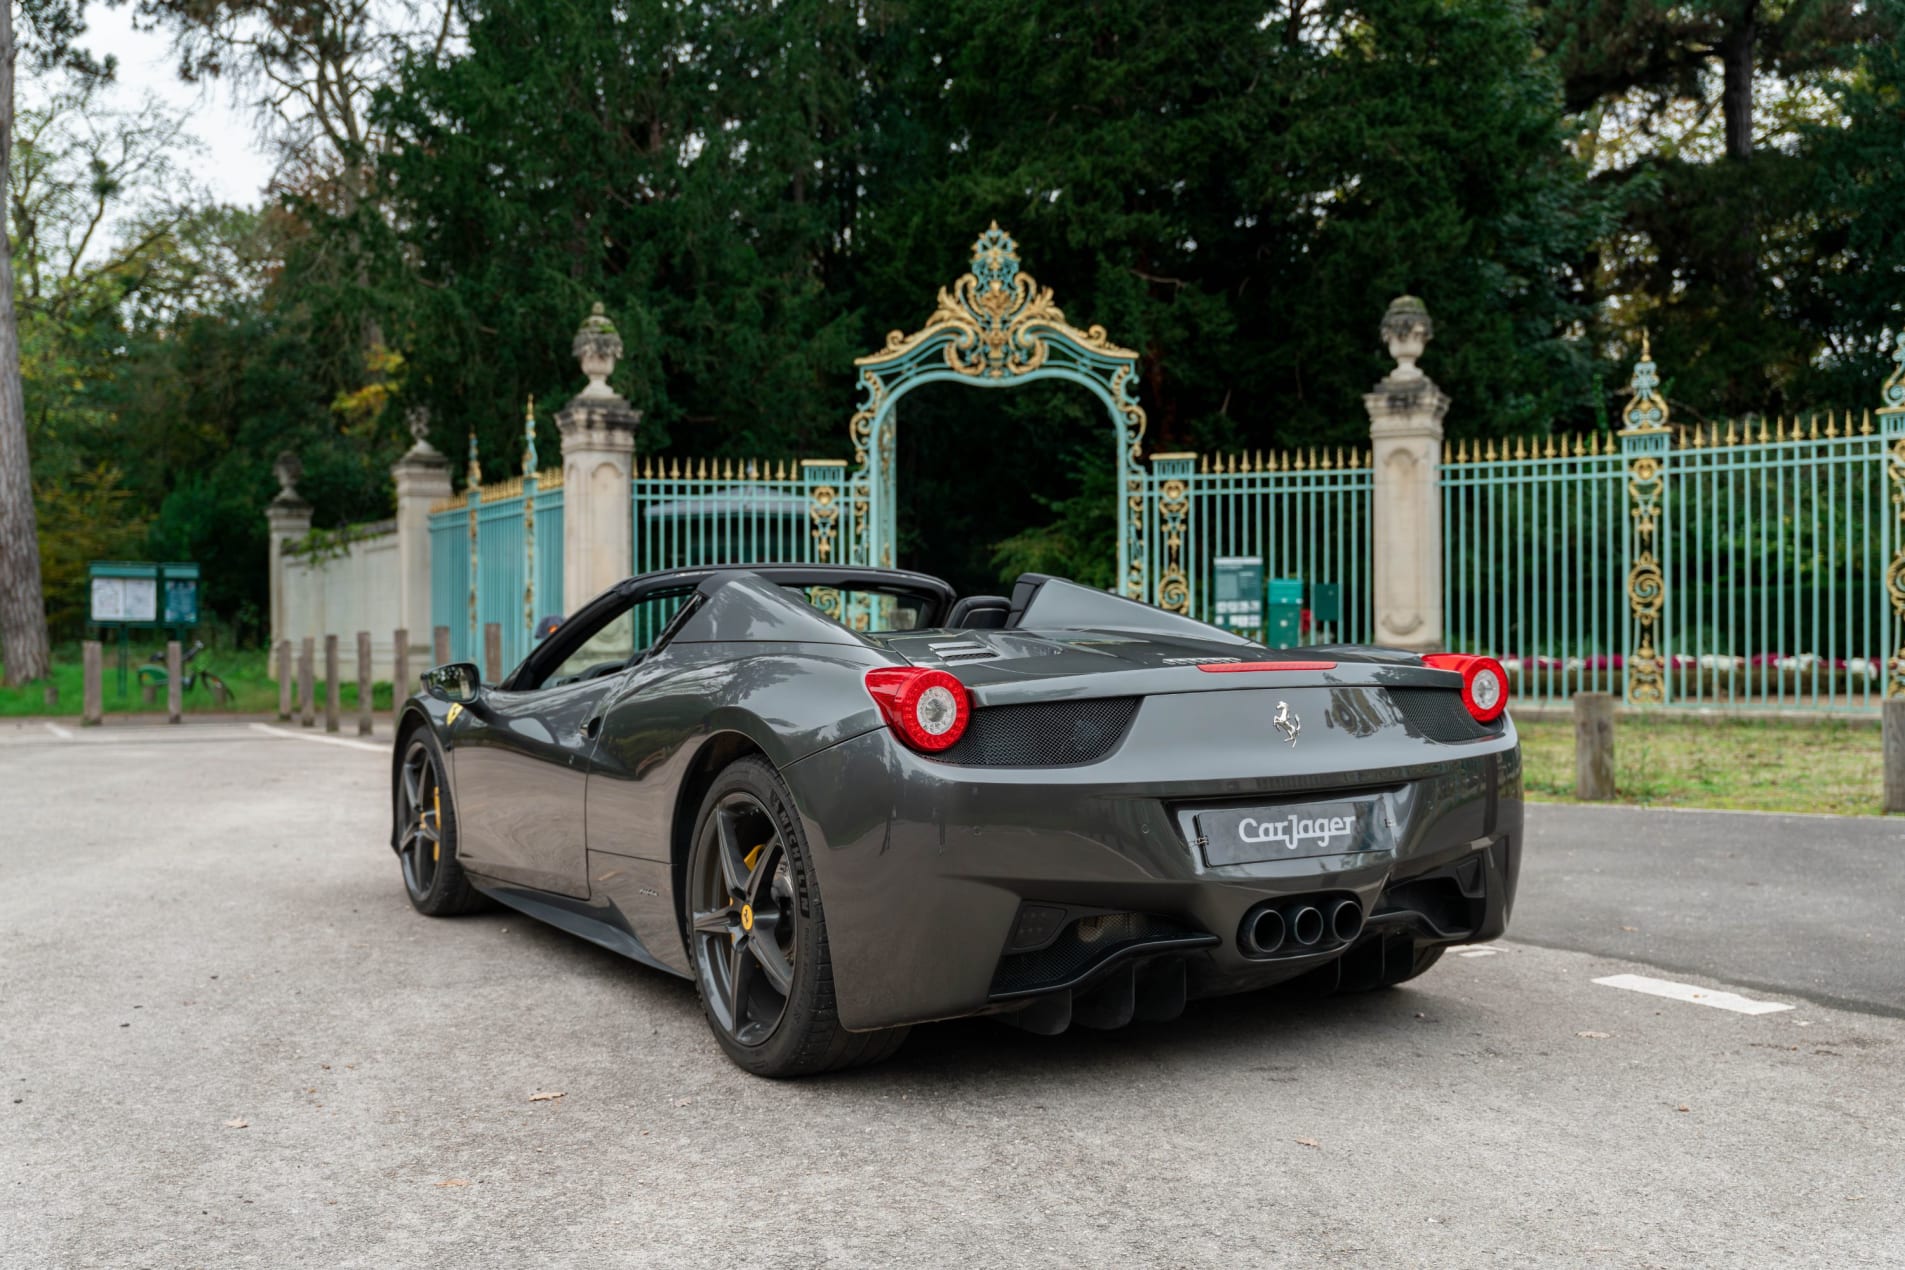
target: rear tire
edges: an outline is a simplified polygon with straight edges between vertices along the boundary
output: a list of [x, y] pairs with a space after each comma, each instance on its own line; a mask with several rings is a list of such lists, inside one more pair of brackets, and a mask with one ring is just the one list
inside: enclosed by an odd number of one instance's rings
[[457, 830], [453, 799], [447, 796], [442, 778], [446, 767], [440, 747], [427, 728], [418, 728], [404, 741], [403, 758], [396, 775], [396, 805], [398, 820], [398, 858], [407, 896], [418, 911], [431, 916], [456, 915], [479, 911], [488, 903], [471, 883], [456, 858]]
[[906, 1038], [906, 1027], [854, 1033], [839, 1026], [823, 906], [809, 848], [791, 797], [772, 765], [750, 756], [730, 764], [714, 780], [698, 814], [682, 891], [691, 966], [709, 1025], [728, 1056], [742, 1069], [771, 1079], [804, 1076], [873, 1063], [889, 1057]]

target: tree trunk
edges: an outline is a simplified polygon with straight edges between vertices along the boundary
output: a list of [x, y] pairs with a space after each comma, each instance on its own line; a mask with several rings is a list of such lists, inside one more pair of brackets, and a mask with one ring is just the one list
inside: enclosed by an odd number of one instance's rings
[[[1718, 46], [1723, 72], [1721, 107], [1724, 121], [1725, 161], [1744, 165], [1753, 157], [1753, 102], [1758, 0], [1749, 0], [1726, 28]], [[1757, 199], [1743, 195], [1744, 183], [1735, 183], [1729, 196], [1735, 221], [1734, 239], [1726, 270], [1725, 289], [1734, 304], [1753, 306], [1757, 289], [1759, 222]]]
[[1723, 69], [1722, 102], [1726, 156], [1735, 159], [1750, 159], [1753, 148], [1753, 97], [1757, 26], [1757, 3], [1748, 3], [1734, 22], [1730, 23], [1722, 36], [1718, 47]]
[[[4, 646], [5, 683], [18, 684], [47, 676], [50, 663], [25, 421], [10, 235], [0, 234], [0, 645]], [[7, 206], [14, 106], [14, 70], [17, 53], [11, 0], [0, 0], [0, 207]]]

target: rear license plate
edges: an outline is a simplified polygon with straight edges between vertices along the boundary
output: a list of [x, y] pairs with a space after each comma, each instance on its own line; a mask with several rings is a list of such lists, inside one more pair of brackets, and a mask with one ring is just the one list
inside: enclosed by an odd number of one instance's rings
[[1379, 799], [1369, 798], [1216, 810], [1198, 813], [1193, 819], [1206, 864], [1212, 867], [1380, 850], [1388, 848], [1387, 818]]

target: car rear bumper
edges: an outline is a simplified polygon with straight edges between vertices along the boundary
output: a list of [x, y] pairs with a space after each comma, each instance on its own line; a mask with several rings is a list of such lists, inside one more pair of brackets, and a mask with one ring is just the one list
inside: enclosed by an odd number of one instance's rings
[[[910, 752], [881, 729], [797, 761], [786, 772], [815, 855], [841, 1020], [848, 1028], [865, 1029], [1014, 1008], [1032, 998], [1077, 991], [1125, 966], [1163, 960], [1191, 998], [1252, 989], [1338, 964], [1351, 979], [1429, 945], [1490, 939], [1503, 933], [1512, 910], [1523, 833], [1519, 748], [1511, 725], [1486, 740], [1444, 745], [1401, 735], [1326, 736], [1299, 759], [1286, 750], [1218, 745], [1207, 737], [1237, 734], [1225, 726], [1165, 749], [1153, 743], [1175, 707], [1151, 698], [1132, 735], [1102, 763], [1051, 769], [956, 767]], [[1352, 791], [1366, 793], [1383, 806], [1391, 829], [1373, 850], [1210, 866], [1195, 841], [1194, 812], [1215, 806], [1298, 806]], [[1309, 900], [1354, 900], [1364, 915], [1355, 938], [1258, 956], [1238, 935], [1253, 909]]]

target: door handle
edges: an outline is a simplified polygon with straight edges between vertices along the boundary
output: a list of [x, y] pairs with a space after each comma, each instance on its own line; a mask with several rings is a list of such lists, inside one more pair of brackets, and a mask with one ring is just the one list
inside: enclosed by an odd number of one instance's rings
[[602, 716], [598, 715], [590, 717], [582, 726], [581, 732], [584, 738], [592, 740], [596, 738], [600, 730], [602, 722]]

